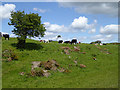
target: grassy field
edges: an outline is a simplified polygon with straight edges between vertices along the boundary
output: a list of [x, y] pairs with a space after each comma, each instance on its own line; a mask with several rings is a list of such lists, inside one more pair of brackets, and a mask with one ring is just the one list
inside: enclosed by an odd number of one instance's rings
[[[55, 42], [47, 43], [41, 43], [38, 41], [27, 39], [26, 44], [26, 46], [24, 50], [16, 49], [17, 38], [10, 38], [10, 41], [2, 39], [2, 52], [6, 49], [12, 49], [18, 56], [18, 60], [14, 60], [7, 63], [4, 59], [2, 62], [2, 87], [5, 88], [117, 88], [118, 86], [118, 45], [107, 45], [101, 46], [97, 45], [103, 49], [106, 47], [111, 54], [107, 54], [103, 52], [100, 51], [95, 45], [85, 44], [72, 45], [66, 44], [59, 44]], [[31, 62], [34, 61], [46, 61], [51, 59], [55, 59], [60, 65], [61, 66], [68, 69], [72, 71], [68, 73], [54, 72], [48, 77], [30, 77], [22, 76], [18, 73], [22, 72], [29, 73], [31, 70]], [[62, 50], [63, 49], [59, 48], [63, 46], [66, 46], [71, 48], [72, 50], [74, 46], [79, 46], [80, 48], [80, 52], [86, 52], [86, 54], [82, 54], [78, 52], [70, 52], [70, 55], [62, 54]], [[77, 66], [75, 66], [74, 60], [78, 60], [78, 64], [83, 64], [87, 66], [86, 68], [81, 68]], [[93, 56], [91, 55], [96, 55], [96, 60], [93, 60]], [[73, 65], [72, 67], [68, 67], [69, 63]]]

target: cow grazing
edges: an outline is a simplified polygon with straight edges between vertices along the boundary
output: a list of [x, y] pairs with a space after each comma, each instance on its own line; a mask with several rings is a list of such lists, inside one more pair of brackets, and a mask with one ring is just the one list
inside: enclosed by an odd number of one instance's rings
[[3, 34], [3, 36], [5, 39], [5, 41], [7, 37], [9, 41], [9, 34]]
[[64, 43], [68, 44], [72, 42], [69, 41], [64, 41]]
[[108, 45], [105, 43], [103, 43], [103, 45]]
[[0, 34], [0, 40], [2, 36], [2, 35], [1, 31]]
[[54, 40], [49, 40], [49, 42], [52, 42]]
[[40, 40], [40, 42], [43, 42], [43, 40]]
[[59, 40], [58, 42], [59, 44], [64, 42], [62, 41], [64, 40]]
[[49, 40], [44, 40], [43, 42], [45, 43], [49, 43]]
[[101, 42], [100, 45], [103, 45]]
[[71, 44], [77, 44], [77, 39], [72, 39], [71, 42]]

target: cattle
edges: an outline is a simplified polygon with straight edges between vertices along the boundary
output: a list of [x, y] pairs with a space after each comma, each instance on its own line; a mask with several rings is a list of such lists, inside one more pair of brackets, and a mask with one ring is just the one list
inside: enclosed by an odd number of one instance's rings
[[98, 43], [93, 44], [96, 45], [98, 45]]
[[1, 31], [0, 34], [0, 40], [2, 36], [2, 35]]
[[64, 43], [68, 44], [72, 42], [69, 41], [64, 41]]
[[101, 42], [100, 45], [103, 45]]
[[103, 43], [103, 45], [108, 45], [105, 43]]
[[49, 43], [49, 40], [45, 40], [45, 43]]
[[71, 44], [77, 44], [77, 39], [72, 39], [71, 42]]
[[49, 42], [52, 42], [54, 40], [49, 40]]
[[64, 40], [59, 40], [58, 42], [59, 44], [64, 42], [62, 41]]
[[79, 45], [81, 43], [79, 40]]
[[45, 44], [45, 40], [40, 40], [40, 42], [44, 42]]
[[43, 40], [40, 40], [40, 42], [43, 42]]
[[3, 34], [3, 36], [5, 39], [5, 41], [7, 37], [9, 41], [9, 34]]
[[4, 32], [0, 32], [0, 38], [3, 37], [5, 38], [6, 41], [6, 37], [9, 41], [9, 34]]

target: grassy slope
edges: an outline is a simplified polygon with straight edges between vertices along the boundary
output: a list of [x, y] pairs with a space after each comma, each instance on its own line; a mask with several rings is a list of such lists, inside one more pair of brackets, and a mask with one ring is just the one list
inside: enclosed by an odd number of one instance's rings
[[[88, 52], [85, 54], [81, 54], [77, 52], [71, 52], [71, 55], [61, 54], [62, 49], [61, 51], [60, 47], [63, 46], [68, 46], [72, 48], [73, 48], [74, 45], [61, 44], [55, 43], [41, 43], [38, 41], [31, 40], [27, 39], [27, 47], [22, 51], [18, 49], [16, 49], [15, 44], [17, 41], [17, 39], [15, 38], [10, 38], [10, 40], [8, 41], [3, 39], [2, 44], [2, 50], [11, 48], [16, 52], [19, 57], [19, 60], [17, 61], [5, 62], [4, 60], [2, 63], [2, 87], [5, 88], [52, 88], [113, 88], [118, 87], [118, 47], [117, 45], [113, 45], [99, 46], [102, 48], [106, 48], [113, 54], [109, 54], [103, 53], [93, 45], [81, 44], [79, 46], [82, 52]], [[74, 64], [74, 61], [76, 58], [79, 64], [84, 64], [88, 67], [84, 69], [78, 68], [80, 67], [73, 66], [69, 68], [72, 72], [71, 73], [67, 73], [53, 72], [52, 75], [47, 78], [45, 77], [32, 77], [20, 76], [19, 74], [20, 72], [24, 72], [29, 73], [31, 69], [31, 62], [34, 61], [46, 61], [49, 59], [54, 59], [63, 67], [67, 68], [69, 64]], [[90, 54], [100, 54], [96, 56], [97, 60], [95, 61], [91, 58], [94, 57]], [[70, 59], [67, 57], [71, 56], [71, 58]], [[88, 48], [90, 47], [91, 49], [89, 50]]]

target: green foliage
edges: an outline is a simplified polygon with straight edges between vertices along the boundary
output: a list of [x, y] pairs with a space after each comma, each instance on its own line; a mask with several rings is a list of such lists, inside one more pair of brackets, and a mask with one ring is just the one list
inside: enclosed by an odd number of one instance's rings
[[13, 12], [12, 10], [11, 14], [10, 23], [7, 24], [15, 26], [13, 27], [15, 28], [11, 31], [16, 35], [18, 35], [18, 48], [20, 44], [22, 45], [21, 43], [23, 43], [23, 45], [22, 47], [24, 47], [25, 41], [28, 35], [28, 37], [43, 37], [45, 34], [44, 33], [46, 30], [43, 24], [41, 24], [41, 16], [40, 16], [37, 14], [32, 13], [28, 14], [24, 14], [26, 13], [24, 11], [20, 12], [22, 11]]

